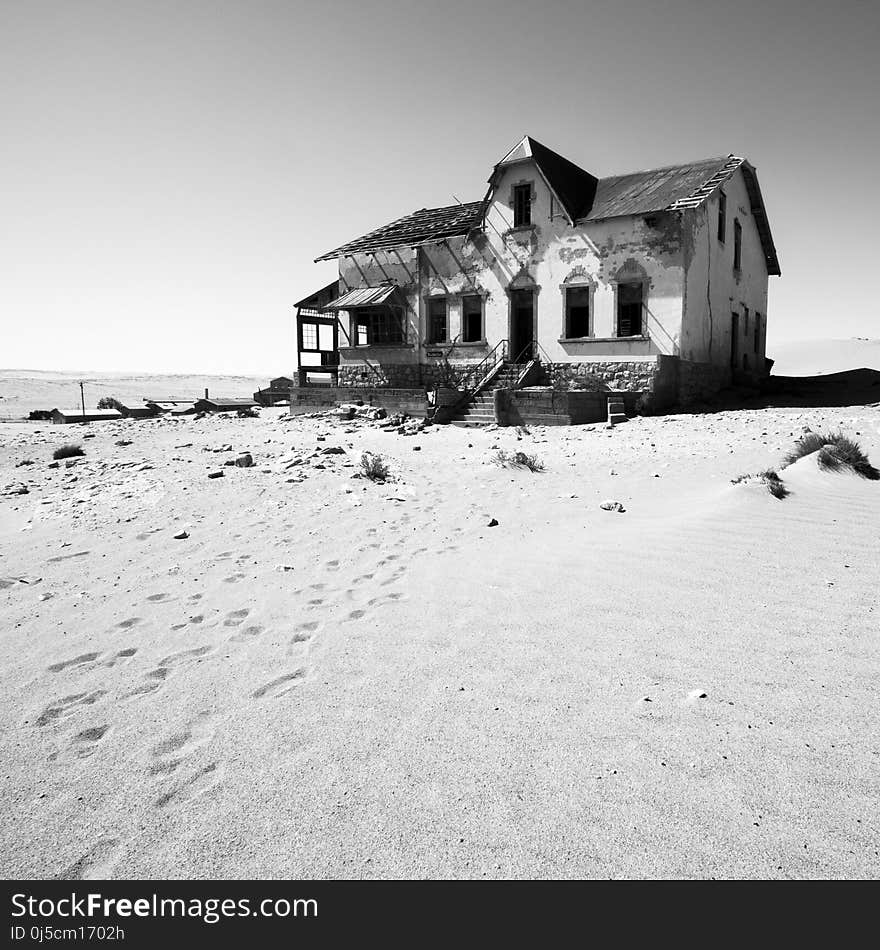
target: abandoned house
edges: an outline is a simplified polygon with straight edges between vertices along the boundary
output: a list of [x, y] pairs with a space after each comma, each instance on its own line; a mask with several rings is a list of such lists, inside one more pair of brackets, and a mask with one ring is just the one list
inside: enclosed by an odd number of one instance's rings
[[588, 422], [603, 417], [609, 393], [632, 409], [660, 410], [701, 400], [734, 381], [751, 380], [765, 373], [768, 276], [781, 273], [754, 167], [732, 155], [599, 179], [527, 135], [494, 166], [484, 200], [415, 212], [321, 255], [317, 260], [338, 260], [338, 279], [298, 304], [299, 387], [325, 384], [407, 406], [427, 392], [439, 393], [448, 418], [477, 422], [498, 417], [503, 404], [516, 421]]

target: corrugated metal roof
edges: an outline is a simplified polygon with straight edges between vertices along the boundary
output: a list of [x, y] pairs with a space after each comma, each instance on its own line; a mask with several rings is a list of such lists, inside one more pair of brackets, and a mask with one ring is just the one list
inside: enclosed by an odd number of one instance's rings
[[707, 197], [709, 192], [698, 195], [709, 180], [714, 180], [727, 168], [727, 173], [715, 183], [715, 187], [732, 174], [742, 159], [736, 159], [737, 164], [729, 168], [731, 156], [712, 158], [690, 163], [608, 177], [599, 180], [592, 206], [583, 218], [587, 220], [599, 220], [613, 217], [642, 214], [670, 209], [673, 205], [681, 207], [684, 202], [695, 201], [694, 207]]
[[379, 287], [367, 287], [354, 289], [349, 291], [327, 305], [322, 309], [329, 310], [338, 310], [343, 309], [347, 310], [365, 307], [377, 306], [387, 301], [397, 290], [396, 285], [384, 285]]
[[[122, 414], [117, 409], [85, 409], [85, 418], [98, 419], [102, 418], [111, 419], [121, 418]], [[57, 412], [66, 417], [83, 417], [83, 411], [81, 407], [71, 409], [54, 409], [53, 412]]]
[[467, 234], [480, 221], [482, 202], [470, 202], [463, 204], [431, 209], [424, 208], [347, 243], [318, 257], [316, 261], [335, 258], [343, 255], [437, 242], [449, 237]]

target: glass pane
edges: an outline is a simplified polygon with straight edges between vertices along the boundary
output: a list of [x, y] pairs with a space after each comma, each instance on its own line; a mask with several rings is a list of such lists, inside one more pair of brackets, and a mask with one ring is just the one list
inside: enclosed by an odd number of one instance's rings
[[323, 351], [333, 351], [334, 327], [328, 324], [319, 324], [318, 329], [319, 349]]

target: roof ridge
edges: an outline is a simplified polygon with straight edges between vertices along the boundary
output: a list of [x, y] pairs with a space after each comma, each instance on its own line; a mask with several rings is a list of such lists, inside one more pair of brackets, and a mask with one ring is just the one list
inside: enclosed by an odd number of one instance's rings
[[689, 161], [685, 161], [649, 168], [640, 169], [603, 176], [600, 180], [605, 181], [615, 178], [620, 178], [646, 174], [691, 166], [699, 164], [717, 161], [720, 162], [725, 162], [734, 157], [730, 152], [727, 156], [711, 156], [706, 158]]

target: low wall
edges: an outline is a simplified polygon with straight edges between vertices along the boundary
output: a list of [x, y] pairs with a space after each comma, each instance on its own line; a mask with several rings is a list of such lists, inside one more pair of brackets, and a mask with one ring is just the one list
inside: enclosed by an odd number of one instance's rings
[[394, 362], [378, 363], [371, 360], [370, 365], [361, 362], [357, 363], [341, 364], [338, 368], [338, 383], [340, 387], [357, 388], [387, 388], [410, 389], [415, 388], [430, 389], [437, 385], [448, 385], [457, 386], [463, 377], [468, 376], [478, 363], [478, 359], [471, 360], [450, 360], [448, 367], [441, 361], [422, 363], [398, 363]]
[[[544, 425], [574, 425], [607, 421], [607, 408], [608, 392], [564, 391], [546, 387], [529, 389], [496, 391], [495, 404], [496, 419], [500, 425], [521, 425], [525, 424]], [[624, 400], [625, 409], [628, 414], [634, 414], [642, 392], [625, 392], [619, 394]]]
[[401, 389], [389, 388], [385, 389], [358, 387], [293, 387], [290, 391], [291, 413], [314, 411], [318, 408], [330, 408], [342, 403], [357, 403], [384, 408], [388, 413], [403, 412], [415, 417], [424, 417], [427, 410], [425, 391], [421, 389]]

